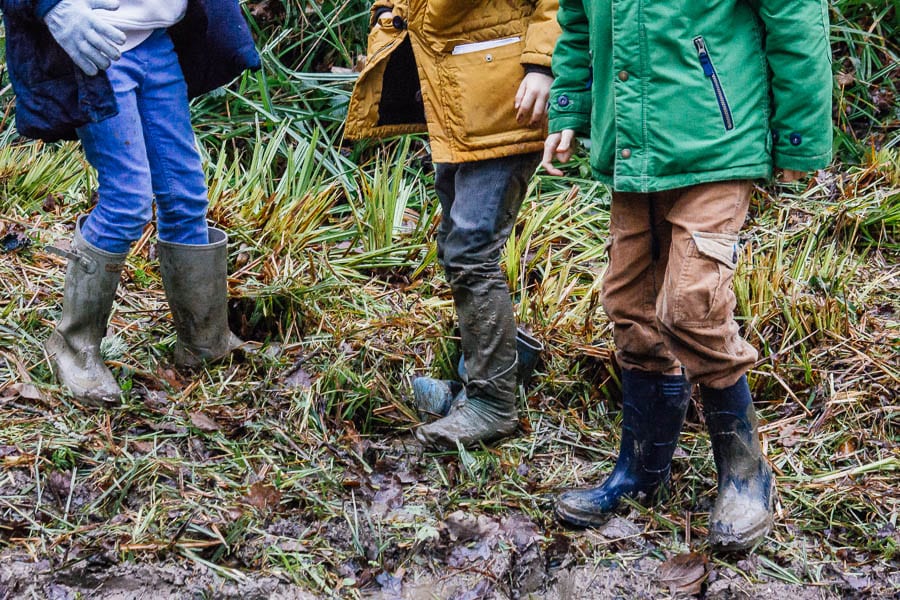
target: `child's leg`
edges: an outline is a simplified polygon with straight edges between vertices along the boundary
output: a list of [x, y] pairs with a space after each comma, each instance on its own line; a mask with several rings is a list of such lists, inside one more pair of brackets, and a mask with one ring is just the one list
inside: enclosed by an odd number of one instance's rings
[[85, 241], [104, 251], [118, 253], [127, 252], [133, 242], [140, 238], [144, 228], [152, 216], [153, 194], [149, 164], [138, 102], [138, 90], [142, 77], [141, 66], [133, 50], [125, 54], [106, 71], [114, 91], [119, 111], [117, 115], [96, 123], [91, 123], [79, 128], [78, 133], [87, 159], [97, 171], [99, 184], [97, 205], [83, 222], [81, 232]]
[[697, 185], [681, 190], [666, 217], [672, 228], [672, 240], [666, 276], [657, 309], [659, 326], [670, 350], [684, 365], [690, 381], [718, 388], [731, 386], [753, 365], [757, 357], [756, 350], [741, 337], [734, 315], [736, 300], [731, 286], [738, 257], [739, 233], [747, 214], [752, 186], [748, 180]]
[[500, 252], [513, 227], [530, 179], [539, 161], [539, 154], [528, 154], [462, 164], [436, 166], [436, 188], [442, 204], [444, 223], [438, 235], [441, 259], [452, 291], [459, 321], [467, 376], [466, 391], [467, 401], [444, 418], [420, 428], [416, 434], [423, 443], [454, 448], [457, 442], [470, 444], [497, 438], [513, 432], [517, 424], [515, 402], [516, 376], [516, 325], [505, 275], [499, 267]]
[[223, 358], [242, 343], [227, 327], [227, 236], [223, 231], [208, 227], [206, 220], [208, 201], [204, 175], [190, 120], [186, 83], [171, 41], [167, 33], [159, 30], [138, 48], [146, 71], [137, 99], [141, 115], [157, 208], [160, 271], [177, 333], [177, 341], [174, 352], [175, 363], [182, 366], [196, 366], [203, 362]]
[[661, 328], [671, 349], [685, 365], [689, 378], [699, 384], [718, 474], [718, 495], [710, 517], [709, 538], [712, 545], [734, 550], [751, 547], [763, 538], [772, 526], [771, 496], [772, 476], [760, 445], [755, 412], [745, 374], [756, 360], [757, 352], [741, 336], [733, 315], [736, 303], [732, 287], [733, 274], [738, 260], [738, 233], [746, 217], [752, 185], [745, 180], [694, 186], [680, 191], [667, 218], [672, 225], [672, 246], [668, 274], [658, 308]]
[[691, 393], [691, 387], [681, 372], [679, 363], [666, 346], [656, 324], [655, 308], [666, 270], [670, 240], [670, 228], [663, 218], [671, 202], [667, 194], [614, 193], [611, 207], [609, 251], [609, 265], [603, 282], [603, 303], [608, 316], [612, 322], [618, 362], [622, 369], [622, 428], [619, 453], [612, 473], [597, 487], [569, 491], [558, 497], [555, 513], [563, 520], [574, 525], [587, 526], [603, 524], [623, 497], [651, 499], [666, 486], [673, 456]]
[[183, 244], [200, 245], [209, 243], [206, 216], [208, 200], [204, 174], [191, 123], [186, 83], [170, 38], [164, 31], [156, 33], [138, 48], [145, 67], [145, 75], [137, 95], [137, 102], [142, 120], [142, 131], [146, 146], [157, 210], [158, 232], [161, 241]]
[[623, 369], [672, 374], [680, 374], [680, 363], [666, 346], [657, 324], [656, 313], [657, 298], [661, 290], [667, 264], [671, 234], [669, 225], [663, 220], [669, 205], [665, 194], [613, 193], [610, 214], [610, 235], [608, 251], [609, 264], [603, 278], [603, 307], [612, 323], [617, 362]]
[[118, 114], [106, 120], [84, 126], [78, 130], [88, 160], [97, 169], [99, 182], [99, 202], [89, 216], [79, 219], [66, 276], [61, 320], [45, 346], [58, 379], [81, 401], [97, 405], [118, 403], [120, 392], [116, 380], [101, 358], [100, 344], [105, 332], [125, 258], [132, 242], [139, 238], [152, 213], [152, 190], [135, 91], [139, 85], [140, 68], [129, 51], [107, 71], [119, 109]]

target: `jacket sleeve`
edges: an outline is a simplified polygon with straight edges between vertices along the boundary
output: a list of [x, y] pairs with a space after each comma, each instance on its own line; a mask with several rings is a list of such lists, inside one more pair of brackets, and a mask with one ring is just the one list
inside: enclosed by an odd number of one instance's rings
[[376, 0], [372, 5], [370, 9], [370, 23], [369, 21], [370, 28], [374, 26], [378, 15], [386, 11], [393, 11], [395, 3], [390, 0]]
[[559, 6], [559, 0], [537, 0], [534, 11], [529, 19], [525, 37], [525, 45], [521, 59], [522, 64], [536, 65], [549, 68], [551, 64], [551, 58], [555, 44], [560, 34], [560, 27], [557, 21], [557, 14]]
[[0, 0], [0, 9], [5, 14], [12, 17], [22, 19], [41, 19], [53, 8], [58, 4], [60, 0]]
[[584, 4], [585, 0], [560, 0], [558, 20], [562, 30], [553, 53], [552, 68], [555, 79], [551, 89], [549, 116], [549, 132], [558, 132], [564, 129], [572, 129], [580, 133], [589, 133], [590, 126], [592, 77], [591, 72], [591, 57], [589, 35], [589, 23]]
[[832, 73], [827, 0], [756, 0], [757, 11], [765, 29], [765, 52], [770, 69], [773, 104], [770, 126], [773, 133], [773, 158], [776, 167], [800, 171], [810, 171], [828, 166], [832, 156]]

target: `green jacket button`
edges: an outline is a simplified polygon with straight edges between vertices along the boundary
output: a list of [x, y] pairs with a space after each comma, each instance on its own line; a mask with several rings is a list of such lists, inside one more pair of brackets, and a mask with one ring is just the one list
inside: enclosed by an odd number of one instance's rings
[[621, 151], [621, 156], [623, 159], [627, 159], [631, 157], [632, 152], [630, 149], [626, 148]]
[[798, 133], [795, 132], [790, 135], [789, 139], [791, 144], [795, 146], [801, 145], [802, 141], [802, 136]]
[[562, 95], [558, 97], [557, 102], [558, 106], [563, 107], [564, 107], [568, 106], [570, 102], [569, 98], [565, 95]]
[[618, 73], [618, 79], [623, 82], [627, 81], [629, 79], [629, 75], [627, 71], [623, 70]]

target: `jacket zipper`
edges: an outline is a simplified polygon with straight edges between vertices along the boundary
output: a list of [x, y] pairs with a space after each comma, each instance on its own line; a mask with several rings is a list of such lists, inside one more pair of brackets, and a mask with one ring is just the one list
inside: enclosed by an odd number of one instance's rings
[[699, 60], [703, 69], [704, 74], [711, 82], [716, 98], [726, 131], [734, 129], [734, 122], [732, 113], [717, 73], [711, 60], [704, 40], [702, 36], [698, 36], [693, 39], [693, 43], [698, 53]]

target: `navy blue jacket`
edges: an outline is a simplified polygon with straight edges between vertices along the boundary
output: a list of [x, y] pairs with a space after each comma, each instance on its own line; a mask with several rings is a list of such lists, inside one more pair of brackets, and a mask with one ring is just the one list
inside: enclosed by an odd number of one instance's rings
[[[91, 122], [96, 122], [117, 114], [117, 107], [111, 86], [105, 72], [89, 77], [79, 69], [57, 43], [42, 19], [61, 0], [0, 0], [6, 32], [6, 59], [10, 80], [17, 97], [16, 112], [16, 125], [20, 135], [51, 141], [76, 138], [76, 128]], [[180, 22], [169, 29], [188, 87], [190, 98], [200, 95], [227, 83], [246, 69], [259, 69], [260, 59], [237, 0], [189, 0], [186, 15]]]

